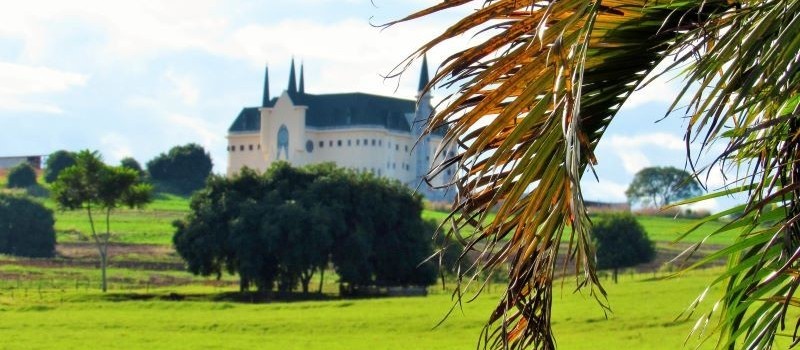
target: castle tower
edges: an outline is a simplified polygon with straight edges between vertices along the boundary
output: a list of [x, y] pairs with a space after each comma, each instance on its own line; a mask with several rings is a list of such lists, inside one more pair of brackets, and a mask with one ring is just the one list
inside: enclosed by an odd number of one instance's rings
[[418, 88], [417, 103], [417, 107], [412, 120], [410, 124], [411, 128], [412, 137], [418, 140], [414, 150], [414, 155], [415, 167], [414, 171], [416, 184], [422, 181], [430, 168], [431, 164], [430, 135], [422, 136], [427, 121], [430, 117], [433, 111], [430, 92], [425, 92], [425, 88], [429, 83], [429, 79], [427, 57], [423, 55], [423, 59]]

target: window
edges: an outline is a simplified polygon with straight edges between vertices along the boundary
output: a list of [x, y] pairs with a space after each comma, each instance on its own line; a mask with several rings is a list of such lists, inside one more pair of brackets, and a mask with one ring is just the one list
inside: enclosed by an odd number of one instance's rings
[[405, 145], [405, 152], [408, 152], [409, 150], [408, 145]]
[[356, 139], [356, 146], [359, 146], [360, 144], [360, 139]]
[[320, 148], [323, 148], [324, 146], [324, 141], [319, 141], [319, 142], [318, 144]]
[[399, 151], [399, 145], [397, 144], [395, 144], [395, 147], [396, 151]]
[[376, 145], [376, 140], [374, 139], [372, 139], [371, 145], [374, 146]]
[[254, 148], [252, 144], [249, 145], [249, 150], [252, 151], [253, 151]]
[[364, 139], [363, 142], [364, 146], [367, 146], [368, 144], [368, 139]]
[[312, 153], [314, 148], [314, 145], [312, 141], [310, 140], [309, 139], [306, 143], [306, 149], [307, 153]]
[[244, 145], [240, 145], [240, 151], [244, 151], [244, 147], [245, 149]]
[[229, 149], [229, 151], [234, 152], [235, 152], [235, 148], [236, 150], [235, 146], [230, 146]]
[[340, 147], [342, 146], [342, 140], [337, 140], [337, 146]]
[[257, 146], [258, 151], [259, 150], [261, 149], [261, 145], [259, 143]]
[[378, 145], [381, 146], [382, 146], [382, 140], [378, 140]]
[[330, 140], [329, 142], [329, 146], [332, 147], [333, 147], [333, 140]]
[[347, 141], [347, 146], [351, 146], [351, 141], [353, 140], [349, 139]]
[[276, 159], [280, 159], [281, 151], [284, 151], [285, 160], [289, 159], [288, 153], [289, 143], [289, 133], [288, 129], [285, 125], [281, 125], [278, 131], [277, 136], [277, 152]]

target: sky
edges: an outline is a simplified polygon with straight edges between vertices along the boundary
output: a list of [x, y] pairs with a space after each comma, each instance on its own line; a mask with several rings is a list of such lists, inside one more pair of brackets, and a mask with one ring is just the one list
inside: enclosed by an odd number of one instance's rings
[[[57, 150], [97, 149], [111, 165], [130, 155], [143, 164], [173, 146], [195, 141], [211, 152], [215, 172], [222, 173], [226, 167], [226, 131], [242, 107], [260, 104], [264, 67], [270, 65], [270, 91], [275, 95], [286, 89], [290, 59], [294, 58], [305, 67], [306, 91], [313, 93], [351, 92], [358, 91], [413, 99], [419, 74], [419, 62], [415, 62], [401, 77], [388, 79], [383, 77], [427, 39], [470, 11], [467, 7], [383, 29], [375, 27], [436, 2], [432, 0], [155, 0], [122, 1], [114, 0], [30, 0], [6, 3], [0, 15], [0, 156], [45, 155]], [[660, 79], [634, 94], [618, 115], [596, 149], [598, 182], [592, 175], [583, 176], [584, 197], [589, 200], [625, 201], [624, 192], [636, 172], [647, 166], [685, 166], [684, 121], [674, 115], [659, 122], [678, 89], [679, 81]], [[432, 70], [455, 48], [476, 39], [469, 37], [446, 43], [428, 55]], [[702, 207], [716, 211], [732, 204], [730, 199], [705, 202]], [[723, 183], [718, 170], [708, 178], [708, 187], [716, 189]]]

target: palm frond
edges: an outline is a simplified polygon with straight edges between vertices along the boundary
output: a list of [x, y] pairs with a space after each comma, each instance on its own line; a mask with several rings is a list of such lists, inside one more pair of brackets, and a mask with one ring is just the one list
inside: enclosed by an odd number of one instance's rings
[[[445, 98], [442, 108], [428, 120], [427, 131], [448, 126], [445, 143], [459, 145], [459, 153], [443, 162], [442, 166], [456, 164], [460, 170], [454, 180], [458, 195], [451, 214], [453, 236], [473, 226], [478, 229], [467, 234], [467, 248], [481, 252], [481, 258], [471, 271], [463, 271], [460, 280], [470, 281], [483, 272], [509, 264], [509, 285], [499, 304], [490, 317], [483, 338], [486, 345], [495, 348], [556, 348], [550, 324], [553, 282], [563, 231], [568, 233], [567, 261], [575, 264], [576, 288], [588, 287], [605, 308], [604, 292], [595, 274], [595, 261], [588, 216], [583, 203], [579, 182], [587, 167], [596, 162], [592, 152], [620, 105], [665, 56], [679, 36], [695, 27], [728, 2], [718, 1], [576, 0], [498, 0], [484, 2], [483, 6], [430, 41], [399, 65], [401, 69], [433, 47], [451, 38], [475, 32], [484, 40], [451, 55], [441, 66], [429, 86], [455, 86], [457, 92]], [[470, 4], [475, 1], [449, 0], [401, 20], [412, 19], [448, 8]], [[493, 220], [487, 215], [492, 208], [498, 208]]]
[[[699, 140], [702, 153], [720, 139], [728, 144], [711, 165], [735, 169], [740, 176], [729, 182], [737, 189], [721, 189], [719, 193], [738, 192], [748, 196], [747, 205], [735, 210], [735, 217], [726, 227], [737, 229], [739, 240], [724, 251], [729, 257], [728, 270], [713, 283], [725, 285], [725, 293], [720, 302], [719, 347], [758, 349], [771, 348], [776, 335], [787, 331], [786, 321], [789, 308], [798, 306], [795, 293], [800, 283], [800, 196], [800, 45], [800, 1], [762, 1], [741, 1], [737, 8], [711, 17], [703, 27], [688, 33], [683, 39], [684, 47], [690, 42], [699, 48], [694, 52], [683, 52], [680, 60], [693, 62], [687, 70], [687, 86], [681, 94], [689, 99], [691, 105], [686, 114], [690, 122], [686, 138]], [[797, 319], [788, 331], [795, 345], [799, 343]]]

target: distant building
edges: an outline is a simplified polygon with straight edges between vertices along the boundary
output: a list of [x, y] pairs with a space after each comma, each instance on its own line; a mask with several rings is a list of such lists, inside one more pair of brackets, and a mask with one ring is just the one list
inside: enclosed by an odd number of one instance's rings
[[44, 156], [40, 155], [32, 155], [30, 156], [18, 156], [0, 157], [0, 170], [7, 170], [16, 166], [23, 163], [27, 163], [31, 165], [34, 169], [38, 170], [42, 170], [42, 160]]
[[[426, 94], [417, 101], [362, 93], [311, 94], [306, 92], [303, 67], [300, 68], [299, 83], [296, 78], [294, 61], [292, 60], [288, 88], [277, 97], [271, 97], [269, 91], [269, 72], [265, 71], [263, 96], [261, 107], [244, 107], [228, 130], [228, 175], [236, 174], [244, 166], [264, 172], [274, 161], [283, 160], [296, 166], [333, 161], [339, 166], [398, 180], [415, 189], [431, 200], [444, 200], [453, 195], [452, 191], [430, 190], [426, 184], [419, 185], [433, 163], [454, 152], [450, 146], [436, 159], [438, 149], [442, 144], [444, 129], [421, 137], [425, 120], [432, 114], [431, 95]], [[423, 59], [418, 91], [422, 92], [429, 80], [427, 60]], [[448, 169], [435, 179], [433, 185], [441, 185], [453, 175], [453, 169]]]
[[594, 214], [612, 212], [630, 212], [631, 210], [630, 204], [626, 202], [608, 202], [588, 201], [584, 201], [584, 204], [590, 214]]

